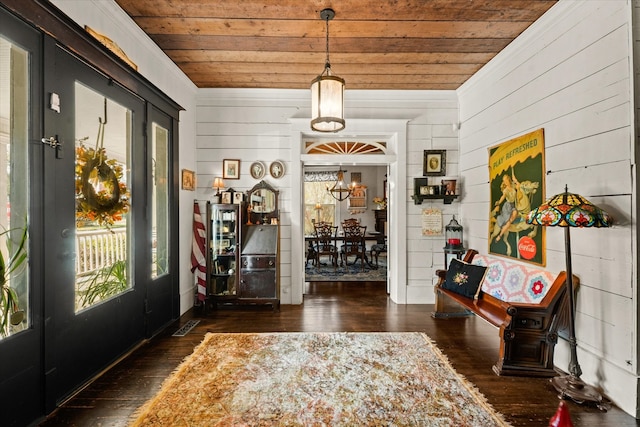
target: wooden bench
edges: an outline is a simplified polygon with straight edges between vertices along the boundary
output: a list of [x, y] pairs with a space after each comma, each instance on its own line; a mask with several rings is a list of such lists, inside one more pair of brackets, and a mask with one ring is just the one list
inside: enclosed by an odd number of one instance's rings
[[[435, 288], [436, 296], [434, 318], [443, 318], [476, 315], [498, 328], [500, 340], [499, 358], [492, 370], [498, 375], [514, 375], [548, 377], [557, 375], [553, 364], [554, 349], [558, 336], [558, 332], [568, 328], [569, 305], [565, 284], [566, 272], [560, 272], [556, 277], [547, 271], [512, 262], [505, 258], [480, 255], [474, 250], [468, 250], [462, 261], [488, 267], [482, 284], [478, 299], [470, 298], [443, 288], [446, 278], [446, 270], [437, 270], [439, 280]], [[579, 285], [579, 280], [574, 276], [574, 286]]]

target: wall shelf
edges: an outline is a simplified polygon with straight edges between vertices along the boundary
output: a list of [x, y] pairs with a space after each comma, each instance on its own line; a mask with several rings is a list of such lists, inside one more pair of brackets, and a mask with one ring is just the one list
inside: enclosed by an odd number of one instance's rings
[[414, 200], [414, 204], [417, 205], [422, 204], [423, 200], [442, 199], [444, 204], [450, 204], [459, 196], [457, 195], [413, 195], [412, 198]]
[[[444, 186], [438, 185], [430, 185], [427, 177], [421, 177], [419, 178], [414, 178], [414, 195], [410, 197], [414, 200], [414, 204], [419, 205], [425, 200], [443, 200], [443, 204], [450, 204], [459, 196], [456, 194], [442, 194], [444, 190]], [[436, 190], [439, 194], [431, 194], [429, 193], [425, 194], [425, 190], [431, 189]]]

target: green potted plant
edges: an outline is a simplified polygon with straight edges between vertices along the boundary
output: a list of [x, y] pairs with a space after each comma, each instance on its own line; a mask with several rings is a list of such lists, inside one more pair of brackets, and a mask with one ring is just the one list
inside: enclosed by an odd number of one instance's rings
[[27, 251], [26, 247], [27, 237], [27, 227], [22, 230], [21, 238], [16, 243], [9, 236], [13, 230], [5, 230], [0, 233], [0, 237], [6, 235], [8, 260], [4, 253], [0, 250], [0, 282], [1, 286], [0, 299], [0, 336], [5, 336], [9, 335], [10, 327], [19, 325], [24, 319], [26, 313], [19, 307], [19, 298], [15, 290], [10, 285], [10, 278], [15, 276], [19, 268], [26, 266], [27, 258]]
[[126, 261], [120, 260], [110, 265], [96, 271], [88, 280], [88, 285], [85, 290], [80, 291], [79, 308], [85, 308], [99, 301], [103, 300], [126, 290], [128, 286], [127, 280]]

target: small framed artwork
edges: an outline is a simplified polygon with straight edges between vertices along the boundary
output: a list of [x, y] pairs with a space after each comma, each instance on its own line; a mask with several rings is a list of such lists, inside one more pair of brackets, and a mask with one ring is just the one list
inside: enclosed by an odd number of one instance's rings
[[232, 204], [232, 192], [223, 192], [221, 196], [221, 203], [224, 204]]
[[283, 163], [279, 161], [275, 161], [271, 163], [270, 168], [270, 173], [272, 177], [277, 179], [282, 177], [283, 176], [285, 172]]
[[240, 179], [240, 160], [236, 159], [223, 159], [223, 179]]
[[195, 191], [195, 172], [190, 170], [184, 169], [182, 171], [182, 189], [191, 191]]
[[444, 176], [446, 171], [446, 150], [424, 150], [423, 171], [423, 176]]
[[242, 204], [243, 200], [243, 196], [244, 196], [242, 192], [234, 192], [233, 195], [233, 203], [236, 204]]
[[259, 179], [263, 178], [266, 172], [266, 168], [264, 164], [260, 161], [256, 161], [251, 164], [250, 171], [251, 176], [255, 179]]

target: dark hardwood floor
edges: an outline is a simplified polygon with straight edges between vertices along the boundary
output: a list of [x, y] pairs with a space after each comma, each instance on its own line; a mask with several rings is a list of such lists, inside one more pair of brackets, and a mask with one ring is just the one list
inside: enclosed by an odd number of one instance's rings
[[[495, 376], [491, 368], [497, 358], [499, 341], [496, 329], [478, 318], [438, 319], [431, 318], [432, 305], [395, 305], [386, 294], [384, 283], [367, 282], [307, 283], [304, 304], [299, 306], [283, 305], [278, 313], [264, 307], [246, 308], [225, 308], [203, 314], [198, 310], [191, 310], [163, 333], [141, 346], [89, 385], [50, 416], [40, 426], [126, 426], [135, 410], [156, 393], [162, 382], [202, 339], [206, 332], [383, 331], [423, 331], [436, 342], [458, 372], [474, 383], [494, 407], [514, 426], [546, 426], [557, 408], [559, 401], [548, 379]], [[569, 408], [574, 426], [615, 426], [620, 427], [640, 425], [634, 418], [613, 406], [607, 413], [590, 406], [583, 406], [570, 402]], [[183, 324], [192, 318], [201, 319], [200, 323], [184, 337], [170, 336]]]

